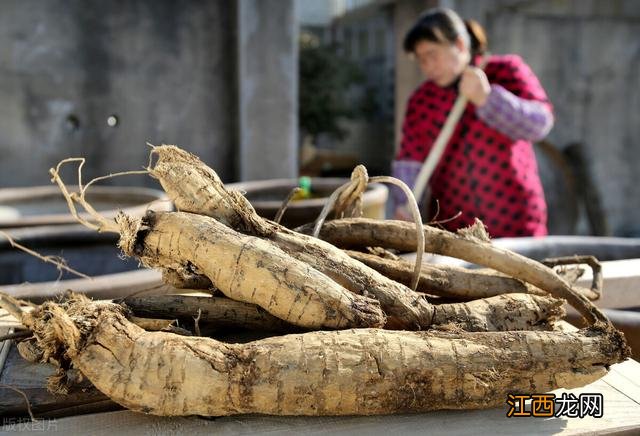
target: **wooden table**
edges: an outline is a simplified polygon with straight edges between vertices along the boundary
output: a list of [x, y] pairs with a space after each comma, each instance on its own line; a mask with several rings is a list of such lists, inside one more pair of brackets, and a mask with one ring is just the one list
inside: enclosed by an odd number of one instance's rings
[[[404, 434], [501, 435], [564, 434], [640, 434], [640, 364], [633, 359], [612, 366], [609, 373], [598, 381], [581, 388], [570, 390], [559, 389], [553, 392], [558, 396], [563, 392], [570, 392], [577, 396], [587, 393], [603, 394], [603, 417], [563, 418], [506, 417], [508, 405], [494, 409], [467, 411], [442, 411], [420, 414], [364, 417], [282, 417], [251, 415], [206, 419], [196, 417], [176, 418], [163, 418], [127, 411], [108, 412], [44, 420], [37, 423], [19, 424], [9, 418], [0, 418], [1, 432], [13, 432], [41, 434], [45, 431], [67, 434], [117, 435], [194, 434], [250, 434], [267, 433], [278, 434], [285, 432], [308, 434], [321, 434], [332, 433], [377, 435]], [[0, 312], [0, 334], [4, 334], [16, 321]], [[559, 329], [576, 330], [570, 325], [561, 321]], [[0, 381], [6, 382], [5, 375], [0, 370]]]
[[[65, 434], [119, 435], [202, 434], [279, 434], [286, 432], [312, 435], [332, 433], [378, 435], [435, 434], [468, 435], [516, 435], [551, 434], [573, 435], [592, 434], [640, 434], [640, 363], [631, 360], [613, 366], [607, 376], [585, 387], [568, 391], [578, 395], [582, 393], [602, 393], [604, 399], [603, 418], [561, 418], [505, 417], [508, 407], [474, 411], [444, 411], [421, 414], [366, 417], [279, 417], [253, 415], [208, 419], [194, 417], [184, 418], [162, 418], [126, 411], [113, 412], [65, 418], [44, 422], [37, 428], [29, 428], [26, 424], [3, 427], [3, 431], [19, 430], [23, 433], [42, 434], [42, 428]], [[565, 390], [553, 391], [558, 395]]]

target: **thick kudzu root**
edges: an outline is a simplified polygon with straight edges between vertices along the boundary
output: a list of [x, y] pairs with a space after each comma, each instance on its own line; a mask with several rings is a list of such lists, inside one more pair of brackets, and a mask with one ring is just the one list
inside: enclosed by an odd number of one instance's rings
[[591, 383], [604, 375], [610, 365], [623, 361], [630, 354], [624, 338], [618, 331], [604, 324], [575, 332], [505, 332], [473, 333], [452, 331], [407, 332], [367, 329], [313, 332], [269, 338], [245, 344], [225, 344], [209, 338], [184, 337], [162, 332], [147, 332], [127, 321], [120, 306], [107, 303], [94, 303], [78, 297], [62, 305], [46, 303], [23, 317], [23, 324], [32, 329], [45, 356], [57, 356], [66, 365], [72, 364], [101, 391], [115, 401], [132, 410], [159, 415], [209, 415], [218, 416], [249, 413], [284, 415], [369, 415], [427, 411], [439, 409], [476, 409], [502, 406], [509, 393], [540, 393], [559, 388], [571, 389]]
[[243, 235], [209, 217], [181, 212], [149, 213], [141, 220], [121, 215], [117, 218], [121, 231], [120, 246], [126, 255], [138, 257], [146, 266], [179, 270], [188, 264], [193, 272], [207, 276], [216, 287], [229, 298], [239, 301], [256, 304], [277, 317], [298, 326], [310, 328], [342, 328], [372, 326], [376, 327], [384, 324], [385, 318], [376, 300], [351, 293], [317, 270], [289, 256], [272, 243], [260, 238]]
[[[540, 263], [508, 250], [493, 246], [483, 237], [478, 224], [469, 231], [457, 234], [424, 225], [424, 231], [426, 242], [425, 251], [457, 258], [488, 267], [530, 284], [558, 298], [566, 299], [589, 323], [608, 322], [606, 318], [588, 299], [571, 288], [569, 284], [555, 273], [552, 269]], [[320, 234], [321, 238], [337, 246], [348, 249], [372, 246], [409, 251], [415, 250], [416, 246], [415, 230], [412, 223], [391, 220], [381, 221], [364, 218], [337, 219], [324, 224]], [[296, 230], [307, 233], [312, 231], [311, 225], [307, 225]]]
[[[150, 173], [158, 179], [170, 198], [174, 199], [179, 208], [200, 214], [209, 216], [226, 223], [241, 232], [263, 237], [272, 241], [289, 256], [308, 265], [326, 275], [345, 288], [359, 295], [370, 296], [378, 300], [387, 317], [387, 328], [402, 329], [426, 329], [434, 324], [434, 307], [418, 293], [414, 292], [406, 286], [388, 278], [362, 263], [351, 258], [341, 250], [330, 244], [292, 231], [258, 216], [253, 209], [244, 205], [246, 201], [226, 190], [215, 172], [194, 156], [174, 146], [154, 147], [153, 153], [158, 155], [158, 161], [155, 166], [149, 168]], [[499, 325], [491, 321], [481, 322], [474, 321], [464, 324], [470, 326], [494, 326]], [[548, 312], [542, 310], [533, 315], [534, 318]], [[523, 320], [522, 329], [529, 325], [528, 320]], [[518, 300], [512, 303], [519, 308], [522, 301]], [[258, 229], [269, 229], [268, 233]], [[246, 226], [249, 221], [253, 226]]]
[[417, 329], [431, 325], [431, 311], [427, 302], [404, 286], [349, 258], [345, 253], [325, 242], [290, 231], [284, 227], [260, 217], [241, 194], [237, 192], [227, 191], [217, 174], [195, 156], [174, 146], [163, 145], [153, 149], [152, 153], [158, 156], [157, 162], [149, 168], [150, 174], [157, 178], [171, 199], [173, 199], [179, 209], [212, 217], [242, 233], [269, 238], [288, 255], [307, 264], [329, 277], [342, 286], [357, 294], [373, 297], [380, 301], [386, 314], [389, 318], [390, 327]]
[[[417, 291], [438, 296], [467, 300], [490, 297], [507, 293], [529, 293], [539, 295], [545, 295], [546, 293], [528, 284], [516, 279], [502, 275], [494, 271], [488, 270], [471, 270], [464, 268], [446, 265], [433, 265], [423, 264]], [[350, 250], [346, 252], [349, 256], [365, 264], [386, 276], [408, 286], [411, 281], [413, 274], [413, 264], [401, 258], [393, 259], [384, 258], [371, 254]]]

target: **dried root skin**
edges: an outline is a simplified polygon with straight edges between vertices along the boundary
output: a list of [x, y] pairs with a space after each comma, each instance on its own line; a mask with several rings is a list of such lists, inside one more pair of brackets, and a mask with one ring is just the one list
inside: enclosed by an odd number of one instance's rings
[[185, 267], [180, 270], [180, 271], [168, 268], [164, 268], [162, 271], [162, 281], [166, 284], [178, 289], [199, 289], [208, 290], [212, 288], [213, 286], [209, 278], [201, 274], [191, 273], [187, 272]]
[[[421, 275], [417, 291], [433, 295], [462, 299], [474, 299], [490, 297], [507, 293], [527, 293], [539, 295], [546, 295], [546, 293], [528, 284], [516, 279], [502, 275], [494, 271], [488, 270], [473, 270], [447, 265], [430, 265], [422, 263]], [[411, 282], [413, 271], [413, 264], [400, 258], [396, 259], [387, 259], [371, 254], [354, 251], [347, 251], [348, 255], [372, 268], [391, 279], [407, 285]]]
[[353, 259], [345, 252], [326, 242], [282, 228], [277, 232], [273, 233], [270, 237], [281, 249], [291, 256], [312, 266], [333, 279], [335, 281], [356, 294], [370, 296], [379, 301], [382, 308], [387, 316], [387, 328], [404, 329], [422, 329], [427, 328], [432, 324], [433, 312], [433, 306], [420, 295], [404, 285], [386, 277], [364, 264]]
[[48, 310], [48, 321], [31, 323], [38, 337], [49, 336], [48, 346], [57, 350], [66, 349], [73, 363], [96, 387], [115, 401], [130, 409], [157, 415], [227, 415], [249, 413], [285, 415], [368, 415], [426, 411], [440, 409], [471, 409], [495, 407], [503, 404], [508, 392], [539, 393], [559, 388], [575, 388], [592, 382], [604, 375], [608, 366], [623, 360], [629, 355], [622, 334], [605, 326], [570, 333], [542, 332], [463, 333], [457, 332], [401, 332], [372, 329], [315, 332], [270, 338], [246, 344], [223, 344], [212, 339], [183, 337], [161, 332], [146, 332], [126, 320], [119, 307], [97, 306], [93, 303], [79, 303], [64, 310]]
[[240, 193], [227, 191], [219, 177], [211, 168], [206, 165], [196, 156], [173, 145], [163, 145], [153, 148], [152, 154], [157, 154], [158, 158], [156, 162], [148, 168], [149, 173], [158, 180], [169, 197], [180, 211], [198, 213], [214, 217], [229, 226], [239, 231], [260, 235], [270, 234], [273, 230], [271, 225], [259, 217], [251, 205]]
[[120, 216], [118, 220], [122, 225], [120, 246], [128, 256], [137, 256], [146, 266], [178, 269], [189, 263], [208, 277], [215, 286], [229, 298], [239, 301], [256, 304], [277, 317], [298, 326], [312, 328], [378, 327], [384, 324], [384, 315], [376, 300], [351, 293], [317, 270], [289, 256], [272, 243], [257, 237], [243, 235], [209, 217], [181, 212], [171, 212], [147, 216], [143, 223]]
[[[425, 251], [454, 257], [491, 268], [513, 277], [527, 282], [556, 297], [565, 299], [585, 317], [589, 323], [608, 322], [605, 316], [583, 296], [575, 292], [566, 281], [561, 278], [551, 269], [540, 263], [508, 250], [493, 246], [471, 232], [467, 234], [457, 234], [424, 225], [426, 243]], [[323, 226], [320, 237], [335, 245], [345, 248], [376, 246], [411, 251], [416, 249], [416, 238], [413, 223], [391, 220], [381, 221], [364, 218], [352, 218], [330, 221]], [[309, 225], [297, 229], [304, 233], [311, 232]]]
[[436, 305], [433, 322], [434, 326], [451, 324], [465, 331], [504, 331], [527, 330], [548, 330], [552, 328], [554, 322], [562, 318], [565, 314], [563, 307], [564, 301], [552, 297], [523, 294], [506, 294], [462, 303], [455, 303]]

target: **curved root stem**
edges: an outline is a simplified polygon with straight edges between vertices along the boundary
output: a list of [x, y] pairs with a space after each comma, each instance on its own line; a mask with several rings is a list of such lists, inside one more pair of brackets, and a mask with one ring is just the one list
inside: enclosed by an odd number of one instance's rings
[[0, 307], [7, 311], [10, 315], [17, 319], [19, 322], [23, 322], [23, 317], [24, 311], [21, 307], [21, 301], [4, 292], [0, 292]]
[[55, 265], [58, 270], [61, 271], [63, 270], [76, 275], [83, 278], [91, 279], [91, 277], [76, 270], [67, 266], [64, 260], [59, 258], [56, 256], [44, 256], [14, 241], [12, 237], [4, 231], [0, 231], [0, 235], [4, 236], [9, 242], [11, 246], [18, 249], [47, 263]]
[[[59, 187], [67, 203], [70, 212], [74, 218], [84, 226], [97, 231], [101, 231], [101, 226], [95, 224], [81, 217], [76, 208], [74, 203], [76, 200], [74, 194], [69, 192], [65, 184], [59, 174], [61, 166], [67, 163], [74, 162], [80, 162], [79, 171], [79, 178], [81, 178], [81, 168], [85, 160], [84, 158], [68, 158], [59, 162], [55, 169], [51, 168], [49, 171], [52, 177], [52, 182], [55, 182]], [[95, 218], [100, 222], [105, 223], [108, 221], [104, 217], [100, 216]]]
[[301, 192], [303, 190], [298, 187], [294, 187], [289, 193], [283, 202], [276, 214], [274, 218], [274, 222], [279, 224], [283, 216], [294, 196]]
[[[52, 181], [58, 185], [67, 203], [70, 212], [77, 221], [86, 227], [101, 232], [107, 232], [120, 233], [119, 225], [114, 221], [107, 219], [93, 208], [86, 200], [85, 196], [88, 188], [96, 182], [123, 175], [142, 174], [148, 174], [148, 170], [130, 171], [115, 173], [95, 178], [83, 186], [82, 179], [82, 169], [86, 161], [84, 158], [68, 158], [59, 162], [56, 167], [49, 170], [52, 177]], [[79, 162], [78, 171], [78, 186], [79, 192], [69, 192], [66, 185], [60, 175], [60, 170], [61, 166], [72, 162]], [[99, 224], [96, 224], [82, 217], [76, 208], [75, 203], [77, 203]]]
[[[312, 236], [317, 238], [329, 212], [333, 209], [335, 202], [341, 199], [341, 211], [352, 210], [356, 210], [360, 206], [361, 207], [363, 193], [369, 183], [388, 183], [400, 187], [407, 197], [409, 206], [416, 226], [416, 232], [418, 247], [413, 276], [410, 287], [414, 292], [417, 288], [421, 272], [422, 258], [425, 244], [424, 235], [422, 231], [422, 220], [416, 199], [408, 186], [403, 182], [396, 178], [388, 176], [378, 176], [369, 178], [366, 169], [363, 165], [358, 165], [353, 171], [350, 181], [337, 188], [330, 196], [322, 210], [314, 225]], [[349, 202], [355, 203], [355, 207], [350, 207]]]
[[331, 194], [318, 217], [315, 222], [312, 234], [312, 236], [317, 238], [326, 218], [332, 209], [336, 201], [340, 194], [348, 188], [354, 182], [349, 181], [339, 187]]
[[418, 285], [421, 273], [422, 258], [424, 253], [425, 241], [421, 216], [416, 198], [409, 187], [401, 180], [393, 177], [385, 176], [378, 176], [370, 179], [370, 182], [378, 182], [389, 183], [394, 185], [400, 187], [407, 197], [408, 201], [408, 204], [412, 214], [416, 228], [417, 246], [417, 251], [413, 278], [411, 284], [411, 289], [415, 291]]

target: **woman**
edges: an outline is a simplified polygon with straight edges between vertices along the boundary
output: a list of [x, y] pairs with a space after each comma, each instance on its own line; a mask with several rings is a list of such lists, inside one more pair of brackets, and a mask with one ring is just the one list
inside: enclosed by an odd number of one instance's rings
[[[415, 57], [426, 80], [410, 97], [404, 121], [402, 145], [393, 164], [393, 175], [403, 180], [412, 188], [423, 161], [428, 155], [458, 94], [465, 95], [469, 102], [430, 180], [432, 213], [437, 199], [438, 220], [445, 220], [443, 227], [453, 230], [472, 224], [476, 216], [483, 221], [492, 237], [547, 235], [546, 205], [532, 144], [546, 136], [553, 124], [552, 107], [537, 78], [520, 57], [515, 55], [489, 56], [484, 70], [479, 68], [487, 43], [481, 26], [474, 22], [464, 22], [453, 10], [438, 8], [424, 13], [405, 37], [404, 49]], [[406, 219], [406, 210], [403, 199], [396, 209], [396, 217]]]

